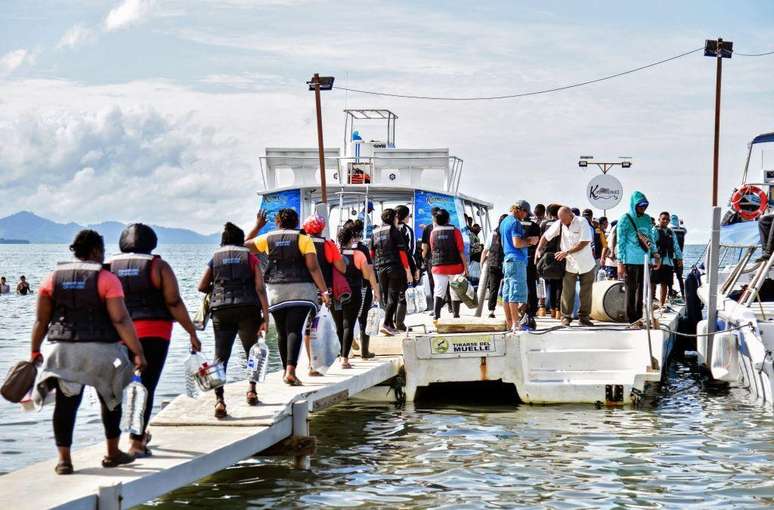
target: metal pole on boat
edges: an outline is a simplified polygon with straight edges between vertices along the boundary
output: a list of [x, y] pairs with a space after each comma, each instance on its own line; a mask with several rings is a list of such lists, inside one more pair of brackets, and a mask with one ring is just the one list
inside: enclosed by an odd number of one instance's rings
[[307, 84], [309, 85], [309, 90], [315, 92], [317, 131], [320, 172], [321, 194], [321, 200], [323, 204], [328, 204], [327, 193], [324, 150], [323, 135], [320, 90], [331, 90], [333, 87], [334, 77], [320, 77], [318, 73], [315, 73], [312, 78]]
[[718, 277], [721, 209], [720, 207], [713, 207], [713, 212], [711, 238], [709, 253], [709, 260], [707, 269], [708, 283], [708, 289], [707, 317], [708, 323], [707, 336], [707, 360], [711, 359], [713, 336], [716, 331], [717, 313]]

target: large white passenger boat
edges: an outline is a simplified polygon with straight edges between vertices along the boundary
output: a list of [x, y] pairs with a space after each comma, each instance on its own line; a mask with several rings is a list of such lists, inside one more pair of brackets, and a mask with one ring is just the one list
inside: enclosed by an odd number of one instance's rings
[[[595, 286], [595, 302], [604, 317], [596, 317], [597, 327], [561, 327], [558, 320], [539, 318], [537, 332], [506, 333], [503, 320], [501, 331], [473, 315], [480, 315], [481, 310], [464, 310], [460, 333], [438, 333], [427, 313], [409, 315], [405, 322], [413, 330], [404, 337], [372, 337], [370, 349], [378, 355], [402, 355], [405, 368], [405, 396], [409, 400], [421, 397], [423, 388], [442, 383], [497, 381], [514, 386], [520, 401], [531, 403], [584, 403], [608, 405], [626, 405], [638, 402], [661, 382], [663, 368], [672, 349], [677, 321], [676, 310], [659, 316], [663, 329], [631, 329], [628, 324], [613, 321], [622, 319], [622, 282], [603, 282]], [[382, 209], [400, 204], [408, 205], [413, 214], [410, 220], [418, 240], [425, 225], [431, 222], [430, 209], [436, 205], [449, 210], [454, 225], [462, 228], [463, 236], [468, 244], [465, 214], [482, 227], [482, 240], [488, 243], [493, 225], [490, 202], [461, 192], [463, 161], [450, 153], [448, 148], [397, 148], [395, 139], [397, 115], [386, 109], [347, 109], [345, 113], [344, 147], [324, 149], [328, 206], [321, 206], [322, 196], [318, 148], [267, 148], [261, 161], [261, 175], [265, 189], [259, 192], [261, 207], [270, 213], [285, 207], [295, 208], [302, 217], [321, 210], [329, 215], [330, 237], [348, 219], [360, 218], [369, 223], [379, 219]], [[483, 281], [486, 270], [482, 270], [482, 283], [479, 287], [479, 303], [486, 299]], [[377, 125], [377, 136], [364, 136], [364, 130]], [[375, 390], [376, 398], [384, 398], [385, 391]], [[270, 221], [263, 232], [275, 228]], [[476, 331], [477, 320], [485, 329]]]
[[[726, 382], [748, 390], [752, 398], [769, 406], [773, 406], [774, 380], [774, 278], [772, 271], [774, 256], [765, 261], [757, 258], [760, 246], [759, 231], [759, 219], [764, 214], [770, 213], [774, 202], [774, 132], [756, 136], [751, 142], [743, 176], [743, 185], [735, 191], [732, 201], [738, 215], [745, 215], [750, 220], [724, 225], [721, 231], [720, 263], [718, 273], [720, 285], [717, 294], [717, 334], [713, 336], [698, 336], [697, 349], [699, 362], [714, 380]], [[710, 300], [707, 275], [703, 274], [699, 298], [707, 305]], [[748, 179], [751, 168], [760, 165], [762, 180]], [[699, 323], [697, 330], [700, 335], [707, 333], [707, 320]]]

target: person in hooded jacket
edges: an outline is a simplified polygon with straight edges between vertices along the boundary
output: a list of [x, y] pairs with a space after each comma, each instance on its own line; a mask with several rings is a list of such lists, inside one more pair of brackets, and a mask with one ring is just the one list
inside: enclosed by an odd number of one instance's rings
[[168, 354], [174, 321], [178, 322], [189, 335], [191, 350], [200, 351], [201, 345], [187, 309], [180, 295], [177, 279], [170, 265], [159, 256], [151, 254], [157, 245], [157, 237], [152, 227], [139, 223], [128, 225], [121, 233], [119, 243], [121, 254], [113, 257], [109, 263], [110, 270], [121, 282], [124, 292], [126, 306], [133, 321], [136, 332], [148, 363], [141, 376], [141, 381], [148, 393], [143, 423], [143, 432], [130, 435], [132, 443], [129, 453], [139, 458], [151, 455], [147, 446], [150, 436], [145, 430], [150, 419], [156, 389]]
[[[245, 237], [243, 230], [230, 222], [225, 224], [221, 239], [221, 246], [213, 255], [199, 283], [198, 290], [203, 293], [211, 293], [210, 308], [215, 339], [215, 358], [221, 361], [226, 370], [235, 340], [238, 334], [246, 356], [257, 341], [260, 334], [267, 332], [269, 307], [264, 281], [257, 257], [244, 247]], [[227, 416], [223, 387], [215, 389], [216, 402], [215, 417], [221, 420]], [[255, 382], [250, 382], [246, 397], [247, 404], [254, 406], [259, 404]]]
[[635, 191], [630, 198], [629, 211], [619, 218], [616, 229], [616, 253], [618, 260], [618, 276], [625, 282], [627, 319], [631, 324], [641, 320], [643, 313], [643, 303], [645, 260], [646, 255], [652, 256], [655, 261], [654, 269], [658, 270], [660, 266], [660, 257], [655, 249], [656, 245], [652, 230], [653, 220], [650, 215], [646, 214], [649, 203], [645, 195], [639, 191]]
[[[339, 233], [338, 238], [342, 255], [346, 263], [346, 270], [344, 275], [348, 282], [352, 291], [351, 298], [339, 308], [334, 308], [333, 315], [336, 325], [337, 333], [341, 342], [341, 366], [345, 369], [350, 369], [349, 356], [353, 341], [355, 324], [361, 311], [362, 297], [361, 290], [365, 281], [369, 282], [374, 291], [376, 300], [380, 300], [379, 289], [373, 269], [366, 256], [357, 246], [357, 239], [354, 226], [350, 226], [342, 229]], [[364, 341], [364, 351], [367, 351], [367, 341]]]

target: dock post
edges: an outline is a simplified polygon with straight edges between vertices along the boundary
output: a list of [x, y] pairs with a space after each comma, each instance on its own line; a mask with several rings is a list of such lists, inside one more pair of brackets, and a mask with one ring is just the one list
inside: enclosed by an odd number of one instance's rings
[[[309, 408], [308, 401], [303, 400], [298, 402], [293, 403], [292, 408], [293, 432], [293, 436], [301, 438], [309, 436]], [[309, 455], [299, 455], [294, 457], [294, 469], [309, 470], [311, 467], [311, 459]]]
[[120, 482], [114, 485], [104, 486], [100, 486], [98, 490], [98, 497], [97, 508], [100, 510], [121, 510], [122, 506], [122, 485]]

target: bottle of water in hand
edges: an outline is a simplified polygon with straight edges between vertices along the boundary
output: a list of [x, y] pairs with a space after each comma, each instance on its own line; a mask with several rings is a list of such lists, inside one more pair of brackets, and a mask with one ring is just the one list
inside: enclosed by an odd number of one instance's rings
[[384, 317], [384, 313], [378, 305], [374, 305], [369, 311], [367, 317], [367, 323], [365, 333], [370, 336], [378, 335], [381, 324]]
[[121, 430], [136, 435], [143, 434], [144, 416], [148, 396], [147, 389], [142, 385], [139, 372], [136, 372], [130, 384], [124, 389], [123, 396], [122, 409]]
[[256, 343], [250, 348], [247, 364], [247, 370], [250, 382], [256, 382], [263, 383], [266, 379], [270, 352], [263, 336], [261, 335]]
[[410, 315], [417, 313], [416, 298], [416, 287], [410, 285], [406, 290], [404, 295], [406, 303], [406, 313]]
[[187, 396], [193, 398], [197, 398], [200, 393], [199, 387], [196, 382], [196, 376], [200, 368], [206, 361], [202, 355], [195, 351], [191, 351], [190, 355], [185, 362], [185, 375], [186, 379], [185, 383]]

